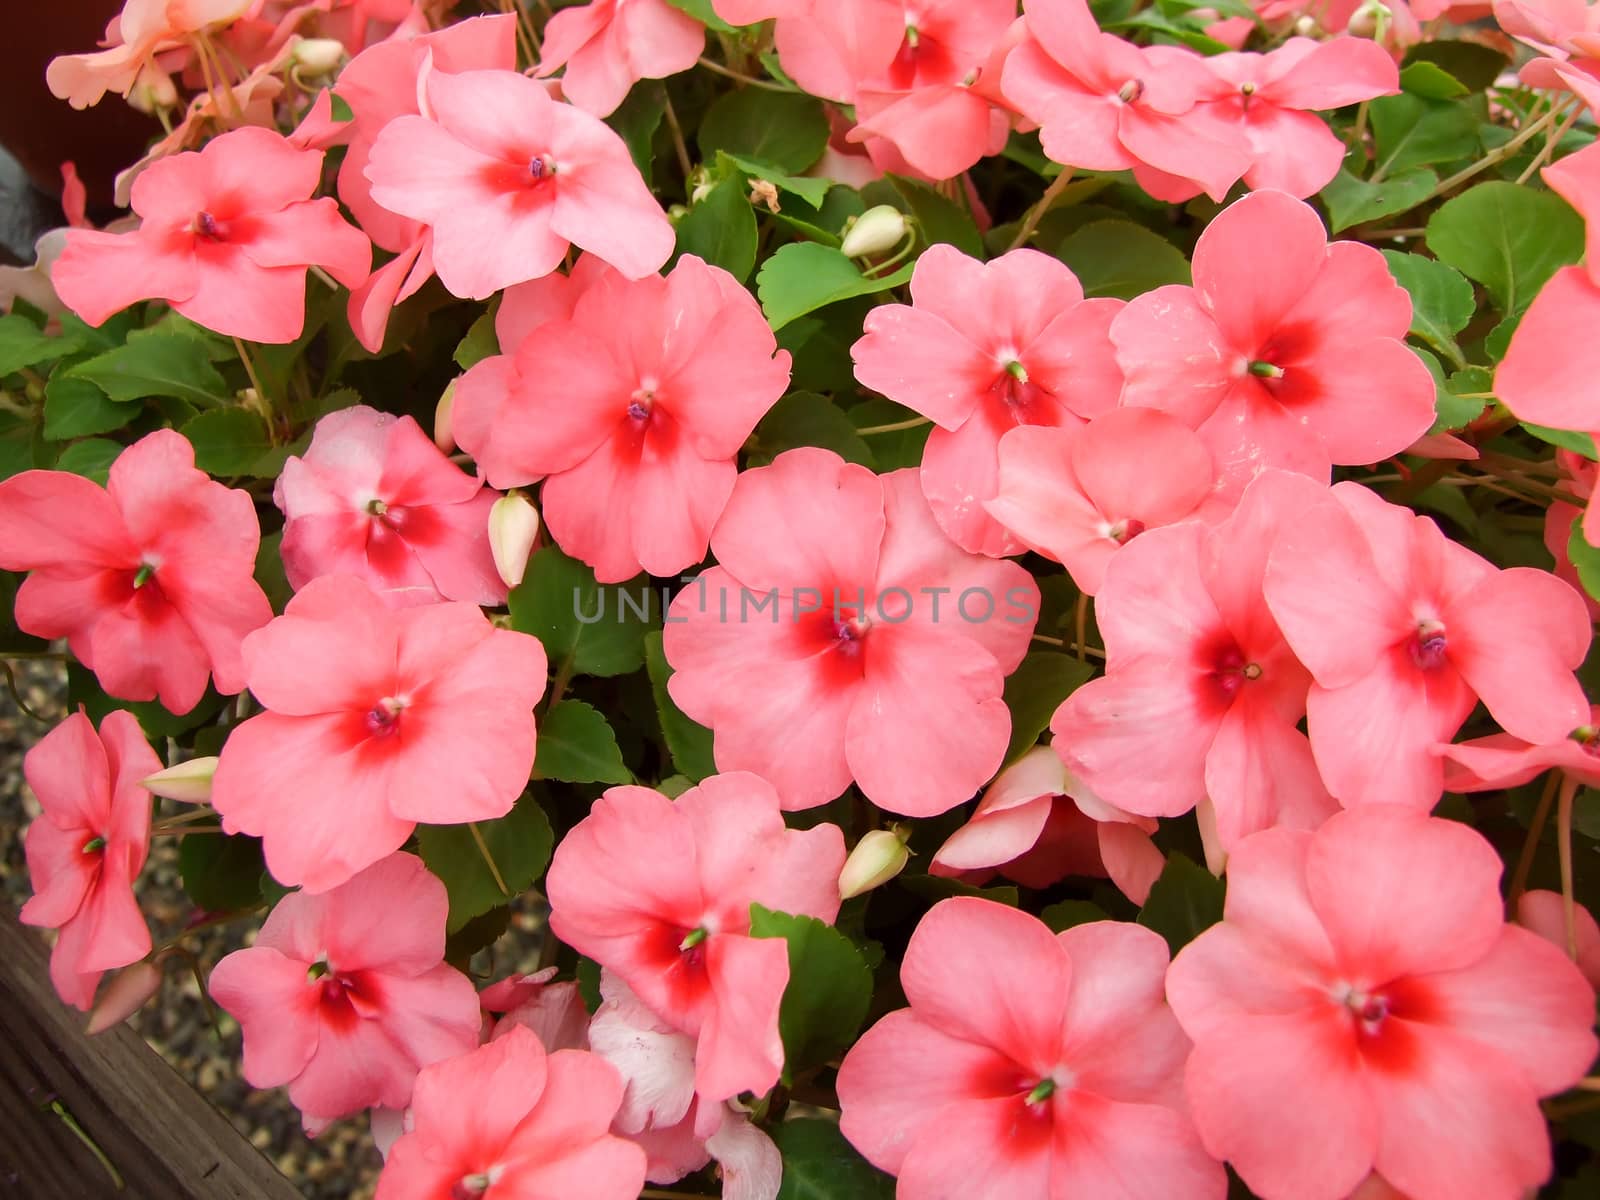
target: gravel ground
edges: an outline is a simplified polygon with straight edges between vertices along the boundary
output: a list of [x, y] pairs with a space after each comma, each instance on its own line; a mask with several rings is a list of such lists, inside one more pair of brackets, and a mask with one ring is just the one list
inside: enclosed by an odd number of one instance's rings
[[[338, 1123], [313, 1140], [303, 1134], [296, 1111], [282, 1090], [256, 1091], [240, 1075], [240, 1037], [237, 1025], [223, 1013], [214, 1024], [193, 975], [173, 968], [161, 997], [131, 1019], [138, 1032], [288, 1176], [297, 1183], [308, 1200], [365, 1200], [372, 1195], [381, 1161], [369, 1138], [364, 1116]], [[16, 664], [18, 687], [28, 707], [48, 720], [48, 725], [20, 713], [4, 680], [0, 677], [0, 897], [15, 911], [30, 895], [21, 834], [39, 809], [23, 780], [22, 759], [27, 749], [64, 716], [65, 672], [61, 664], [35, 661]], [[194, 913], [179, 884], [176, 838], [157, 838], [137, 891], [157, 942], [182, 928]], [[256, 926], [249, 921], [193, 933], [187, 942], [207, 972], [221, 956], [247, 943]], [[538, 914], [521, 910], [514, 919], [515, 969], [532, 970], [537, 958]], [[510, 968], [502, 946], [502, 973]]]

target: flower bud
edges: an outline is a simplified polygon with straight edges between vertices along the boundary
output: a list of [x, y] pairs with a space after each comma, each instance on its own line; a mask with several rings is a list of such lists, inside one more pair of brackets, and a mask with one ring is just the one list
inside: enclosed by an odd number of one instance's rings
[[883, 253], [895, 247], [906, 235], [908, 227], [904, 214], [894, 207], [886, 204], [870, 208], [852, 222], [843, 239], [841, 250], [846, 256], [854, 258]]
[[157, 796], [187, 803], [204, 803], [210, 800], [213, 775], [219, 760], [215, 756], [192, 759], [175, 765], [141, 780], [142, 786]]
[[1393, 17], [1393, 10], [1381, 0], [1365, 0], [1350, 18], [1347, 25], [1347, 31], [1351, 36], [1370, 38], [1375, 41], [1382, 42], [1386, 39]]
[[151, 115], [176, 106], [179, 102], [177, 90], [169, 74], [151, 61], [139, 73], [127, 97], [128, 104], [138, 111]]
[[909, 825], [901, 824], [890, 830], [873, 830], [864, 835], [850, 853], [839, 878], [840, 899], [847, 900], [885, 884], [901, 872], [910, 858], [906, 843], [911, 833]]
[[116, 972], [91, 1012], [86, 1031], [91, 1036], [105, 1031], [124, 1021], [136, 1012], [159, 992], [164, 976], [159, 965], [149, 961], [140, 961]]
[[488, 521], [488, 534], [493, 558], [498, 572], [508, 587], [517, 587], [521, 582], [541, 528], [540, 516], [536, 508], [521, 492], [513, 490], [495, 501], [491, 508]]
[[328, 38], [297, 38], [293, 44], [292, 53], [293, 62], [311, 75], [328, 75], [339, 67], [346, 53], [344, 45], [339, 40]]
[[449, 454], [455, 447], [452, 422], [454, 393], [458, 379], [451, 381], [442, 394], [436, 408], [433, 430], [433, 441], [442, 453]]

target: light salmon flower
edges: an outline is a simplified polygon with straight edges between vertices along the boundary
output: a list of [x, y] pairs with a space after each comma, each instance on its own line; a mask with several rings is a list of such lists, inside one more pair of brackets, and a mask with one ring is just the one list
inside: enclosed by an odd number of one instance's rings
[[310, 199], [320, 183], [322, 152], [298, 149], [276, 132], [249, 126], [221, 135], [198, 152], [181, 153], [152, 164], [133, 182], [132, 207], [143, 220], [137, 231], [119, 234], [82, 229], [68, 231], [66, 245], [51, 274], [61, 301], [93, 326], [140, 299], [161, 299], [194, 321], [217, 332], [259, 342], [288, 344], [301, 334], [304, 324], [306, 275], [310, 266], [322, 266], [345, 286], [358, 287], [369, 276], [370, 244], [362, 233], [345, 222], [332, 198]]
[[565, 66], [561, 79], [562, 95], [574, 105], [601, 118], [610, 115], [622, 102], [632, 85], [642, 79], [662, 79], [694, 67], [705, 47], [706, 27], [685, 12], [663, 0], [592, 0], [587, 5], [559, 10], [545, 26], [537, 75], [546, 78]]
[[672, 801], [650, 788], [611, 787], [558, 846], [547, 877], [551, 929], [560, 940], [612, 971], [660, 1018], [696, 1040], [695, 1090], [713, 1104], [747, 1091], [763, 1094], [776, 1083], [784, 1060], [777, 1013], [790, 974], [785, 941], [750, 936], [751, 904], [832, 922], [840, 903], [836, 882], [846, 854], [839, 827], [825, 823], [805, 831], [786, 830], [772, 785], [755, 775], [735, 773], [710, 777]]
[[1038, 585], [1019, 565], [965, 553], [939, 531], [911, 468], [880, 477], [821, 448], [784, 451], [770, 466], [743, 472], [710, 543], [718, 564], [673, 599], [664, 630], [671, 696], [685, 713], [711, 728], [720, 769], [755, 771], [774, 783], [787, 809], [811, 808], [837, 797], [854, 779], [871, 802], [892, 812], [922, 817], [942, 812], [969, 798], [1000, 767], [1012, 725], [1001, 694], [1004, 675], [1015, 669], [1029, 646], [1038, 610]]
[[28, 471], [0, 483], [0, 569], [33, 572], [18, 590], [15, 613], [20, 629], [45, 638], [67, 637], [73, 656], [96, 673], [102, 687], [112, 696], [137, 701], [157, 699], [172, 713], [187, 713], [201, 698], [212, 675], [220, 692], [234, 694], [244, 686], [241, 640], [271, 619], [271, 607], [253, 575], [260, 534], [253, 501], [245, 491], [226, 488], [195, 468], [192, 444], [176, 432], [158, 429], [124, 451], [112, 465], [106, 489], [80, 476], [60, 471]]
[[1445, 759], [1444, 790], [1457, 794], [1512, 788], [1525, 784], [1550, 770], [1558, 770], [1584, 787], [1600, 787], [1600, 707], [1591, 707], [1587, 720], [1564, 735], [1537, 744], [1505, 733], [1435, 747], [1437, 753]]
[[1549, 1135], [1537, 1099], [1571, 1087], [1595, 1058], [1594, 993], [1561, 952], [1531, 932], [1503, 923], [1499, 854], [1471, 828], [1390, 805], [1369, 805], [1337, 815], [1315, 832], [1273, 829], [1244, 841], [1230, 858], [1225, 917], [1179, 953], [1167, 976], [1168, 1000], [1195, 1044], [1185, 1072], [1189, 1108], [1209, 1152], [1230, 1162], [1253, 1192], [1267, 1200], [1342, 1200], [1373, 1171], [1411, 1200], [1515, 1200], [1538, 1186], [1550, 1173]]
[[424, 1068], [415, 1082], [412, 1127], [393, 1144], [378, 1183], [376, 1200], [475, 1200], [479, 1197], [583, 1197], [587, 1200], [635, 1200], [644, 1185], [645, 1155], [637, 1146], [608, 1132], [624, 1093], [617, 1071], [593, 1054], [571, 1049], [548, 1054], [533, 1034], [520, 1028], [474, 1051]]
[[33, 894], [20, 911], [22, 923], [59, 930], [50, 961], [50, 979], [63, 1001], [89, 1012], [103, 973], [139, 961], [151, 952], [152, 940], [131, 886], [147, 860], [152, 800], [139, 781], [161, 766], [133, 715], [120, 710], [107, 714], [98, 733], [82, 711], [72, 714], [37, 743], [24, 758], [24, 775], [43, 812], [28, 827], [24, 847]]
[[573, 1049], [588, 1050], [589, 1016], [577, 981], [554, 981], [558, 968], [551, 966], [530, 975], [512, 976], [486, 988], [480, 993], [479, 1002], [485, 1014], [485, 1027], [490, 1038], [508, 1036], [513, 1028], [523, 1026], [535, 1033], [546, 1050]]
[[1085, 300], [1077, 277], [1060, 261], [1030, 249], [1015, 250], [985, 264], [941, 243], [920, 255], [911, 281], [912, 305], [882, 305], [867, 314], [864, 336], [851, 348], [858, 381], [935, 422], [921, 465], [921, 486], [941, 527], [961, 548], [998, 557], [1018, 552], [1024, 545], [983, 509], [998, 489], [997, 445], [1007, 432], [1022, 425], [1070, 426], [1116, 407], [1122, 381], [1107, 334], [1122, 302], [1111, 299]]
[[1374, 463], [1408, 448], [1434, 421], [1435, 385], [1425, 365], [1402, 341], [1411, 321], [1411, 302], [1376, 249], [1353, 242], [1329, 242], [1321, 220], [1311, 207], [1281, 192], [1261, 191], [1233, 203], [1206, 227], [1195, 248], [1192, 287], [1169, 285], [1141, 295], [1119, 314], [1109, 333], [1127, 380], [1121, 403], [1165, 409], [1199, 431], [1219, 462], [1218, 501], [1231, 503], [1256, 472], [1273, 465], [1327, 481], [1331, 466]]
[[477, 1046], [480, 1021], [476, 992], [469, 978], [443, 962], [448, 899], [444, 885], [412, 854], [392, 854], [320, 896], [296, 891], [277, 902], [251, 947], [228, 954], [212, 971], [207, 986], [213, 998], [239, 1022], [244, 1038], [244, 1077], [257, 1089], [284, 1086], [308, 1123], [322, 1123], [377, 1105], [401, 1109], [410, 1101], [417, 1070], [430, 1063], [464, 1054]]
[[274, 501], [286, 517], [281, 551], [288, 580], [297, 589], [321, 575], [356, 575], [392, 606], [459, 600], [492, 607], [505, 603], [506, 589], [495, 567], [488, 540], [488, 516], [497, 496], [450, 462], [409, 415], [398, 418], [359, 406], [333, 412], [319, 421], [304, 457], [289, 457], [275, 486]]
[[1591, 710], [1573, 673], [1586, 656], [1592, 634], [1587, 612], [1577, 592], [1551, 574], [1530, 568], [1500, 569], [1444, 536], [1432, 520], [1386, 502], [1359, 484], [1343, 482], [1283, 529], [1271, 551], [1264, 584], [1266, 602], [1293, 651], [1316, 679], [1308, 698], [1308, 728], [1317, 766], [1330, 791], [1346, 806], [1377, 801], [1432, 808], [1443, 788], [1443, 767], [1433, 747], [1452, 738], [1479, 698], [1505, 730], [1530, 742], [1555, 742], [1586, 722]]
[[[1566, 914], [1568, 910], [1564, 897], [1556, 892], [1542, 889], [1524, 892], [1517, 902], [1515, 917], [1516, 922], [1566, 953], [1568, 937]], [[1578, 950], [1574, 962], [1592, 988], [1600, 988], [1600, 924], [1585, 906], [1574, 904], [1572, 908], [1574, 919], [1573, 936]]]
[[177, 50], [186, 59], [189, 37], [234, 20], [249, 8], [253, 0], [127, 0], [121, 12], [108, 23], [101, 51], [59, 56], [50, 62], [45, 77], [52, 94], [80, 110], [98, 103], [108, 90], [127, 97], [143, 77], [168, 82], [167, 70], [157, 63], [158, 56]]
[[843, 1133], [870, 1162], [896, 1176], [899, 1200], [926, 1200], [957, 1195], [1044, 1198], [1117, 1195], [1132, 1200], [1222, 1200], [1228, 1185], [1220, 1165], [1207, 1156], [1179, 1104], [1178, 1081], [1188, 1043], [1162, 998], [1168, 951], [1160, 936], [1135, 925], [1107, 921], [1080, 925], [1054, 936], [1038, 918], [992, 901], [961, 897], [940, 902], [921, 920], [907, 947], [899, 976], [910, 1006], [880, 1019], [846, 1055], [837, 1083]]
[[420, 84], [431, 115], [405, 115], [388, 122], [373, 145], [365, 171], [374, 201], [393, 212], [426, 224], [432, 229], [434, 267], [447, 289], [465, 298], [482, 299], [515, 283], [542, 277], [556, 269], [572, 244], [596, 254], [630, 279], [652, 275], [666, 262], [674, 247], [674, 231], [643, 181], [622, 139], [591, 114], [552, 99], [542, 84], [509, 70], [468, 70], [455, 75], [430, 70]]
[[445, 825], [504, 817], [528, 781], [534, 758], [533, 706], [545, 688], [547, 665], [543, 648], [533, 636], [494, 628], [475, 605], [457, 601], [392, 610], [362, 582], [348, 576], [325, 576], [309, 583], [276, 619], [245, 641], [245, 672], [251, 692], [267, 711], [234, 727], [224, 745], [213, 781], [212, 800], [226, 830], [262, 837], [268, 867], [280, 882], [323, 893], [400, 848], [419, 822]]

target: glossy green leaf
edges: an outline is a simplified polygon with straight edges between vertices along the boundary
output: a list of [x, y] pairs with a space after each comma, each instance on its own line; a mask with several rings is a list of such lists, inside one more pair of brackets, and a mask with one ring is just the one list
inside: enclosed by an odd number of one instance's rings
[[826, 147], [831, 130], [821, 100], [799, 93], [774, 92], [766, 89], [750, 88], [725, 93], [706, 111], [697, 136], [702, 158], [711, 162], [719, 151], [772, 165], [787, 174], [798, 175], [817, 162]]
[[454, 933], [474, 918], [502, 905], [533, 885], [548, 865], [555, 837], [546, 814], [531, 797], [524, 795], [506, 817], [475, 823], [483, 844], [481, 849], [470, 825], [418, 825], [417, 832], [418, 850], [427, 867], [445, 883], [450, 900], [448, 931]]
[[755, 266], [758, 240], [757, 221], [748, 197], [748, 186], [741, 175], [734, 174], [716, 184], [676, 224], [677, 250], [680, 255], [691, 254], [727, 271], [743, 284], [748, 279]]
[[872, 468], [875, 464], [872, 452], [844, 411], [826, 397], [810, 392], [799, 391], [785, 395], [763, 418], [756, 431], [757, 456], [764, 464], [785, 450], [802, 446], [817, 446], [832, 450], [848, 461]]
[[1174, 954], [1205, 930], [1222, 919], [1225, 891], [1223, 881], [1181, 854], [1171, 854], [1139, 914], [1138, 923], [1163, 935]]
[[1451, 162], [1471, 156], [1479, 150], [1479, 117], [1465, 103], [1428, 99], [1415, 95], [1402, 93], [1370, 101], [1369, 114], [1375, 145], [1373, 177], [1386, 178], [1418, 166]]
[[633, 781], [617, 745], [615, 734], [604, 715], [586, 702], [565, 699], [548, 711], [538, 725], [536, 771], [542, 777], [568, 782], [585, 783], [627, 784]]
[[1439, 182], [1438, 174], [1426, 167], [1395, 173], [1375, 184], [1359, 178], [1342, 168], [1319, 195], [1329, 209], [1329, 221], [1332, 232], [1337, 233], [1351, 227], [1407, 211], [1427, 199]]
[[644, 638], [645, 661], [663, 735], [676, 770], [694, 783], [717, 773], [711, 731], [683, 714], [672, 700], [667, 685], [672, 673], [662, 648], [663, 636], [660, 631], [653, 631]]
[[174, 332], [142, 336], [70, 368], [70, 374], [98, 385], [113, 401], [129, 401], [156, 396], [171, 396], [202, 406], [214, 405], [228, 395], [226, 385], [210, 361], [206, 343], [201, 339]]
[[1500, 180], [1480, 184], [1446, 202], [1427, 221], [1426, 246], [1436, 257], [1485, 286], [1499, 311], [1508, 316], [1521, 313], [1557, 269], [1577, 261], [1584, 254], [1584, 225], [1579, 215], [1556, 194]]
[[751, 906], [750, 936], [757, 938], [783, 938], [788, 944], [790, 980], [783, 997], [779, 1021], [785, 1051], [784, 1080], [791, 1080], [797, 1073], [826, 1062], [844, 1051], [855, 1039], [871, 1003], [873, 984], [872, 972], [856, 946], [844, 934], [814, 917], [771, 911], [757, 904]]
[[237, 911], [251, 907], [261, 901], [261, 877], [264, 867], [261, 844], [257, 838], [209, 833], [196, 833], [180, 838], [178, 845], [178, 862], [183, 889], [193, 903], [202, 911], [218, 913]]
[[[214, 408], [203, 412], [183, 425], [180, 431], [194, 446], [196, 467], [216, 476], [235, 477], [256, 474], [258, 465], [273, 449], [265, 423], [258, 414], [242, 408]], [[267, 477], [275, 475], [281, 462], [264, 472]]]
[[770, 1134], [782, 1157], [783, 1173], [776, 1200], [894, 1200], [896, 1180], [871, 1165], [844, 1137], [835, 1121], [819, 1118], [798, 1118], [782, 1122], [771, 1129]]
[[797, 318], [844, 299], [887, 291], [910, 280], [915, 265], [910, 262], [893, 272], [875, 276], [864, 275], [854, 262], [836, 249], [813, 243], [792, 243], [780, 248], [763, 263], [757, 275], [757, 293], [771, 328], [778, 330]]
[[1094, 674], [1093, 666], [1069, 654], [1042, 650], [1028, 653], [1016, 669], [1005, 681], [1004, 697], [1012, 718], [1012, 734], [1005, 761], [1013, 761], [1036, 743], [1061, 703]]
[[1104, 220], [1090, 223], [1071, 234], [1060, 244], [1056, 254], [1077, 274], [1087, 296], [1129, 299], [1166, 284], [1189, 284], [1190, 267], [1182, 252], [1153, 231], [1129, 221]]
[[622, 675], [637, 670], [644, 662], [644, 634], [656, 621], [660, 606], [659, 597], [644, 577], [622, 585], [598, 585], [591, 569], [553, 547], [543, 547], [532, 556], [522, 584], [512, 591], [508, 600], [514, 629], [539, 637], [554, 669], [569, 663], [568, 674], [600, 676]]
[[1413, 311], [1409, 332], [1421, 338], [1458, 365], [1464, 362], [1454, 337], [1472, 320], [1475, 309], [1473, 285], [1462, 274], [1444, 263], [1415, 254], [1384, 250], [1383, 255], [1395, 280], [1410, 294]]
[[51, 377], [45, 387], [44, 420], [44, 435], [48, 440], [61, 441], [110, 432], [124, 426], [140, 411], [139, 406], [112, 401], [100, 387], [86, 379], [75, 376], [68, 372], [61, 372]]

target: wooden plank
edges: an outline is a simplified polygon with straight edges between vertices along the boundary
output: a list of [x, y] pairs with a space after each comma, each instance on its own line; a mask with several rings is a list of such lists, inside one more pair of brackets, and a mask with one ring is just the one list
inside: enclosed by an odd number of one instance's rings
[[36, 1200], [298, 1200], [298, 1191], [243, 1137], [126, 1024], [91, 1039], [83, 1033], [84, 1015], [59, 1002], [48, 981], [46, 948], [37, 932], [20, 926], [11, 910], [0, 911], [0, 1196]]

